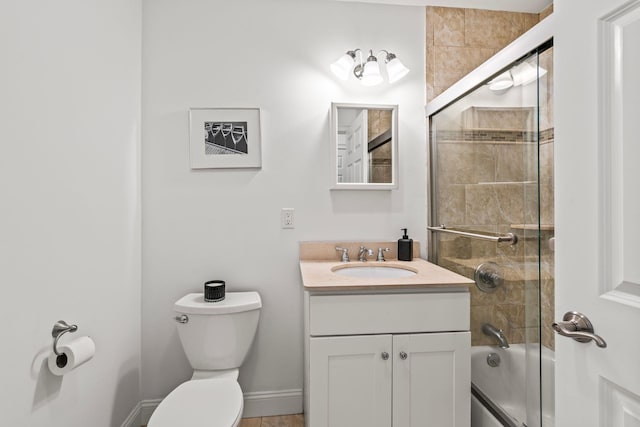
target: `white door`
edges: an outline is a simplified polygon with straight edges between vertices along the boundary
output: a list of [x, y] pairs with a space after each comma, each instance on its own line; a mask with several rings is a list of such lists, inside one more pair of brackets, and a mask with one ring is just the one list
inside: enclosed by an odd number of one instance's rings
[[346, 134], [346, 144], [347, 148], [345, 162], [346, 160], [346, 172], [347, 178], [345, 182], [352, 183], [368, 183], [368, 113], [367, 109], [362, 109], [349, 127]]
[[352, 427], [356, 426], [379, 427], [391, 427], [392, 358], [392, 335], [371, 335], [369, 336], [355, 336], [316, 338], [310, 338], [310, 395], [312, 396], [308, 424], [314, 427]]
[[394, 335], [393, 340], [393, 427], [468, 427], [470, 423], [470, 332], [459, 332], [457, 333], [441, 333]]
[[565, 337], [556, 336], [556, 427], [636, 427], [640, 424], [640, 0], [556, 0], [554, 5], [557, 28], [554, 40], [555, 62], [555, 132], [556, 292], [556, 322], [568, 311], [579, 311], [591, 320], [596, 333], [606, 341], [607, 348], [597, 347], [594, 342], [580, 343]]
[[337, 151], [336, 155], [337, 157], [336, 161], [337, 177], [337, 182], [341, 183], [345, 182], [345, 158], [347, 149], [346, 148], [346, 136], [344, 132], [339, 132], [337, 136]]

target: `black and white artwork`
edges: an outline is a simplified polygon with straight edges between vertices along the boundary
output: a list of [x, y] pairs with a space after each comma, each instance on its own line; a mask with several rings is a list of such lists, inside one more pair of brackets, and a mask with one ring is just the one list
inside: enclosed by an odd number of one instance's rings
[[191, 169], [228, 168], [261, 168], [261, 153], [260, 108], [191, 108], [189, 112], [190, 131], [189, 144]]
[[206, 155], [225, 155], [229, 154], [244, 155], [248, 154], [248, 129], [247, 122], [216, 122], [204, 121], [204, 145]]

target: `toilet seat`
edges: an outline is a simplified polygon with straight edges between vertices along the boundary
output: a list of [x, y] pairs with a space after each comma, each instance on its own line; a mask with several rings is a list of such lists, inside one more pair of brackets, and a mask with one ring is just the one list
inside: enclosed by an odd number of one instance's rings
[[242, 391], [237, 381], [221, 378], [194, 380], [183, 383], [170, 393], [160, 404], [154, 412], [147, 427], [235, 427], [239, 425], [243, 408], [243, 396]]

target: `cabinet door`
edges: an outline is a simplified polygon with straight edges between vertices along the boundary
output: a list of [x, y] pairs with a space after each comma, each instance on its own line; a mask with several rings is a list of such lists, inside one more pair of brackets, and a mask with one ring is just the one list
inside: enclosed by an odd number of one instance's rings
[[393, 427], [470, 427], [470, 332], [460, 332], [458, 333], [442, 333], [397, 335], [393, 337], [393, 376]]
[[[310, 427], [352, 427], [356, 426], [379, 427], [391, 427], [392, 355], [392, 335], [372, 335], [368, 336], [325, 337], [310, 339], [310, 405], [308, 417]], [[388, 354], [387, 360], [383, 356], [384, 352]]]

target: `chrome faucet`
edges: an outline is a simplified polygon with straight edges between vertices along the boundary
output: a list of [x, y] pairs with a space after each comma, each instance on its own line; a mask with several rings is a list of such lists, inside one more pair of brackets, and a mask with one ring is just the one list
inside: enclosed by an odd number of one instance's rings
[[368, 261], [367, 260], [367, 256], [373, 256], [373, 250], [367, 248], [363, 246], [360, 246], [358, 257], [359, 261], [364, 262]]
[[502, 330], [497, 328], [489, 323], [485, 323], [482, 327], [482, 331], [485, 335], [490, 336], [495, 338], [498, 342], [499, 347], [505, 349], [509, 348], [508, 342]]

